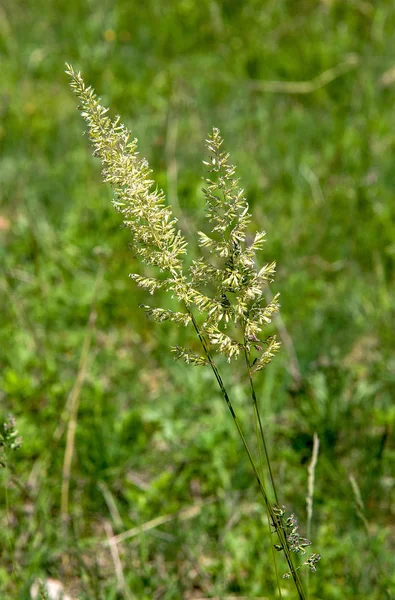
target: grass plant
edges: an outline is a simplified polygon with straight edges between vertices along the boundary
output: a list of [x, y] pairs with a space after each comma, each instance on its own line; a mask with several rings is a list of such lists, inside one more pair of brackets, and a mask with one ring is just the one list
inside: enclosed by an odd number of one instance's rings
[[[207, 141], [208, 158], [204, 163], [208, 171], [203, 191], [206, 201], [206, 215], [211, 228], [210, 235], [199, 231], [199, 246], [207, 251], [207, 256], [192, 260], [187, 272], [183, 260], [187, 252], [187, 243], [172, 213], [171, 207], [165, 204], [164, 194], [155, 187], [147, 161], [137, 153], [137, 141], [120, 121], [119, 117], [111, 121], [92, 88], [85, 85], [80, 73], [67, 64], [67, 72], [71, 79], [71, 87], [78, 97], [81, 113], [87, 123], [89, 135], [94, 147], [94, 154], [102, 161], [104, 181], [111, 184], [114, 194], [113, 205], [122, 215], [124, 225], [131, 230], [133, 250], [145, 264], [156, 269], [158, 275], [149, 277], [132, 273], [131, 278], [152, 295], [159, 289], [164, 289], [180, 302], [183, 312], [141, 305], [145, 312], [159, 322], [169, 321], [186, 326], [191, 324], [201, 344], [202, 356], [178, 345], [172, 348], [175, 356], [194, 366], [210, 366], [229, 410], [262, 495], [270, 524], [279, 539], [274, 548], [283, 552], [289, 569], [287, 576], [292, 577], [300, 599], [305, 600], [306, 596], [298, 572], [300, 566], [307, 565], [314, 572], [321, 555], [314, 553], [297, 568], [294, 563], [291, 552], [304, 554], [311, 542], [299, 535], [297, 522], [293, 514], [286, 519], [284, 507], [280, 506], [252, 375], [264, 369], [280, 348], [275, 336], [268, 336], [263, 332], [279, 309], [278, 294], [267, 304], [264, 294], [264, 285], [274, 279], [275, 263], [268, 263], [257, 271], [256, 254], [262, 248], [265, 237], [264, 231], [257, 232], [250, 243], [247, 242], [248, 227], [252, 219], [244, 192], [235, 176], [236, 168], [229, 163], [229, 154], [222, 149], [223, 142], [218, 129], [214, 128]], [[260, 463], [255, 458], [241, 426], [215, 358], [215, 354], [223, 355], [229, 362], [242, 355], [244, 359], [250, 387]], [[267, 491], [262, 455], [263, 455], [272, 492]]]

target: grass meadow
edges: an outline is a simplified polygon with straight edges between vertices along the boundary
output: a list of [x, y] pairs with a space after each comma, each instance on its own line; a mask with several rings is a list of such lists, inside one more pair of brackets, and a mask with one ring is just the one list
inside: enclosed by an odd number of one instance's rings
[[[282, 503], [297, 515], [302, 531], [307, 529], [306, 501], [314, 435], [319, 437], [310, 538], [322, 558], [315, 573], [303, 578], [311, 600], [388, 600], [395, 597], [394, 479], [395, 361], [394, 327], [395, 191], [395, 7], [393, 1], [333, 0], [160, 1], [5, 0], [0, 8], [0, 293], [0, 422], [12, 413], [24, 442], [0, 471], [0, 598], [29, 600], [31, 584], [38, 578], [60, 580], [71, 597], [81, 600], [273, 599], [278, 597], [268, 529], [257, 486], [211, 371], [175, 362], [168, 346], [187, 343], [185, 332], [169, 323], [152, 323], [137, 306], [151, 300], [127, 275], [142, 269], [129, 248], [130, 235], [111, 205], [111, 190], [104, 185], [64, 70], [68, 60], [139, 139], [139, 152], [149, 160], [159, 186], [163, 188], [196, 257], [196, 233], [203, 225], [204, 140], [213, 126], [220, 128], [249, 200], [255, 228], [268, 232], [261, 262], [277, 261], [277, 275], [267, 294], [281, 293], [281, 311], [270, 330], [281, 338], [282, 350], [257, 379], [256, 387]], [[253, 429], [252, 412], [246, 402], [248, 383], [243, 370], [224, 361], [220, 365], [245, 427]], [[280, 579], [283, 600], [297, 598], [291, 582]], [[279, 574], [287, 569], [279, 555]]]

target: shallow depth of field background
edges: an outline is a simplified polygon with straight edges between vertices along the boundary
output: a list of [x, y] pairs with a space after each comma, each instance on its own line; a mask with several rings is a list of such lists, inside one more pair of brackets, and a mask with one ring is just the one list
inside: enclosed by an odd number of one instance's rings
[[[64, 61], [71, 62], [140, 140], [140, 152], [149, 159], [157, 182], [165, 190], [195, 253], [194, 231], [203, 227], [204, 138], [213, 125], [220, 128], [247, 194], [256, 227], [268, 232], [261, 264], [276, 259], [279, 271], [270, 292], [281, 292], [281, 320], [275, 324], [284, 345], [280, 354], [258, 378], [259, 397], [283, 504], [297, 516], [305, 532], [307, 477], [314, 431], [322, 442], [316, 469], [312, 547], [324, 555], [316, 574], [310, 577], [311, 599], [385, 599], [394, 597], [394, 427], [395, 363], [394, 346], [395, 168], [395, 8], [392, 1], [333, 0], [271, 1], [160, 0], [104, 2], [85, 0], [6, 0], [0, 9], [0, 189], [1, 299], [0, 322], [0, 418], [15, 415], [24, 446], [12, 456], [11, 470], [0, 473], [1, 561], [0, 598], [28, 599], [31, 582], [38, 577], [58, 578], [80, 599], [275, 598], [275, 585], [267, 528], [258, 492], [232, 423], [209, 371], [174, 362], [168, 346], [187, 340], [187, 331], [147, 321], [137, 304], [152, 301], [127, 276], [140, 268], [128, 248], [129, 234], [111, 205], [111, 191], [101, 183], [100, 164], [94, 159], [64, 71]], [[82, 384], [70, 485], [70, 524], [64, 528], [59, 510], [70, 393]], [[253, 431], [244, 369], [223, 365], [224, 375], [247, 428]], [[124, 582], [105, 539], [145, 523], [146, 528], [118, 546]], [[296, 598], [292, 584], [282, 579], [283, 599]], [[279, 555], [279, 573], [286, 571]]]

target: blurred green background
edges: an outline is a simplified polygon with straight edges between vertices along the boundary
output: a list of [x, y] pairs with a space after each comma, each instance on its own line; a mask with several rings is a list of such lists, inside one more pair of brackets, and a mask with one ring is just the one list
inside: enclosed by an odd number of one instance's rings
[[[129, 236], [111, 205], [111, 191], [101, 183], [100, 164], [94, 159], [64, 71], [65, 60], [71, 63], [140, 140], [140, 153], [148, 158], [195, 252], [194, 231], [202, 227], [204, 213], [202, 184], [205, 137], [213, 125], [219, 127], [248, 196], [256, 227], [268, 231], [261, 264], [276, 259], [279, 268], [271, 292], [281, 292], [281, 319], [275, 323], [284, 348], [258, 381], [261, 405], [283, 503], [298, 516], [302, 532], [306, 530], [307, 473], [314, 431], [320, 437], [311, 539], [323, 558], [309, 581], [311, 599], [394, 598], [394, 399], [395, 115], [395, 7], [393, 1], [332, 0], [162, 1], [5, 0], [0, 8], [1, 87], [0, 174], [1, 311], [0, 316], [0, 415], [3, 422], [10, 411], [16, 418], [23, 445], [0, 475], [1, 544], [0, 587], [2, 598], [29, 599], [29, 588], [36, 577], [60, 579], [79, 599], [275, 598], [276, 588], [267, 529], [258, 492], [231, 421], [209, 371], [174, 362], [168, 348], [186, 338], [186, 331], [147, 321], [137, 305], [150, 299], [127, 278], [139, 268], [128, 247]], [[66, 435], [73, 396], [79, 403], [70, 485], [68, 527], [62, 524], [60, 506]], [[222, 367], [245, 427], [253, 432], [244, 369]], [[117, 546], [120, 560], [104, 542], [111, 536], [145, 524], [145, 529]], [[284, 598], [296, 598], [291, 582], [281, 580]], [[279, 556], [280, 574], [286, 569]]]

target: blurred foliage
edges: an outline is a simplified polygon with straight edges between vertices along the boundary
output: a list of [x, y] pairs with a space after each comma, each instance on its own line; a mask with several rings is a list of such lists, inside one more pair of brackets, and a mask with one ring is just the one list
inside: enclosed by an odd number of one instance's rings
[[[173, 362], [167, 346], [181, 342], [179, 329], [149, 323], [137, 307], [148, 299], [127, 277], [136, 270], [127, 235], [110, 203], [110, 191], [101, 184], [100, 167], [92, 156], [63, 68], [66, 60], [74, 64], [135, 133], [187, 236], [199, 229], [204, 209], [201, 185], [204, 138], [213, 125], [220, 128], [246, 190], [256, 222], [269, 233], [262, 262], [276, 259], [282, 306], [279, 333], [284, 343], [281, 355], [260, 378], [259, 391], [273, 459], [287, 509], [296, 513], [304, 529], [307, 474], [314, 431], [322, 440], [316, 473], [312, 539], [323, 557], [316, 574], [310, 577], [311, 598], [393, 598], [394, 583], [394, 426], [395, 356], [393, 343], [395, 228], [393, 159], [395, 148], [395, 53], [393, 43], [395, 12], [393, 1], [289, 0], [246, 1], [184, 0], [134, 2], [78, 0], [26, 0], [22, 3], [5, 0], [0, 9], [1, 88], [0, 93], [0, 258], [2, 267], [0, 324], [0, 422], [13, 414], [24, 443], [1, 474], [0, 497], [3, 534], [0, 583], [1, 597], [27, 599], [32, 580], [49, 576], [61, 580], [81, 598], [193, 599], [201, 597], [276, 596], [267, 531], [256, 487], [210, 373]], [[79, 372], [81, 351], [92, 310], [98, 314], [81, 393], [71, 480], [70, 524], [66, 529], [60, 520], [60, 495], [70, 394]], [[118, 545], [125, 581], [121, 588], [105, 538], [165, 515], [172, 518]], [[245, 377], [223, 365], [237, 405], [245, 405]], [[96, 277], [101, 268], [106, 274], [92, 298]], [[284, 597], [293, 597], [290, 584], [283, 582]], [[250, 408], [245, 407], [245, 425], [252, 423]], [[350, 479], [358, 484], [363, 512]]]

